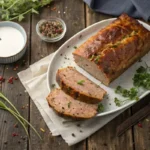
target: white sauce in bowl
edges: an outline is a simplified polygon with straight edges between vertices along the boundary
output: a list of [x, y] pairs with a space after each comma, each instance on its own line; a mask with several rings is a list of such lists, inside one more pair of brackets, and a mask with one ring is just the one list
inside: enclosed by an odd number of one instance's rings
[[0, 27], [0, 57], [7, 57], [12, 56], [16, 54], [22, 50], [24, 46], [25, 42], [24, 38], [20, 31], [12, 27]]

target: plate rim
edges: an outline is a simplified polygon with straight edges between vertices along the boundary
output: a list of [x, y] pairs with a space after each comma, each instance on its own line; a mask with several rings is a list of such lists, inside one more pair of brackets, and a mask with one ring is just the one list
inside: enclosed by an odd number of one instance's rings
[[[97, 25], [98, 24], [108, 21], [112, 21], [116, 19], [117, 18], [111, 18], [107, 19], [97, 22], [93, 24], [78, 32], [70, 38], [56, 50], [52, 56], [51, 61], [49, 63], [46, 78], [47, 76], [47, 85], [49, 93], [52, 89], [50, 87], [50, 83], [49, 85], [50, 81], [49, 75], [50, 73], [50, 69], [52, 66], [54, 59], [59, 52], [62, 48], [63, 47], [75, 37], [86, 30], [87, 30], [92, 27]], [[107, 115], [110, 115], [114, 113], [130, 107], [138, 101], [131, 101], [131, 102], [127, 104], [117, 108], [118, 109], [111, 110], [103, 113], [102, 111], [102, 113], [98, 113], [95, 117], [99, 117]], [[144, 97], [150, 93], [150, 90], [147, 91], [143, 94], [140, 96], [140, 100]], [[140, 20], [137, 20], [141, 23], [147, 26], [149, 26], [150, 29], [150, 25], [149, 25], [146, 23]]]

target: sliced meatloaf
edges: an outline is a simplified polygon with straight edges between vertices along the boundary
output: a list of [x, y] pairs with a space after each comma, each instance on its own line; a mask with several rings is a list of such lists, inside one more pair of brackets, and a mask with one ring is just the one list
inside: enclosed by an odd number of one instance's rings
[[145, 28], [136, 20], [132, 18], [125, 14], [122, 14], [121, 16], [103, 29], [101, 30], [95, 35], [90, 38], [84, 43], [76, 49], [73, 53], [75, 61], [78, 65], [84, 69], [96, 78], [106, 85], [107, 85], [116, 78], [120, 75], [130, 66], [140, 58], [146, 54], [150, 49], [150, 31], [149, 31]]
[[58, 70], [56, 75], [56, 79], [61, 88], [68, 94], [74, 98], [87, 103], [97, 103], [101, 101], [106, 93], [106, 91], [104, 90], [99, 86], [93, 82], [91, 81], [86, 77], [82, 74], [78, 72], [75, 68], [71, 67], [67, 67], [67, 68], [60, 69]]
[[74, 99], [70, 96], [65, 93], [65, 92], [60, 89], [55, 89], [48, 95], [47, 100], [49, 104], [54, 110], [60, 114], [71, 117], [81, 119], [87, 119], [93, 117], [97, 114], [97, 105], [84, 103]]

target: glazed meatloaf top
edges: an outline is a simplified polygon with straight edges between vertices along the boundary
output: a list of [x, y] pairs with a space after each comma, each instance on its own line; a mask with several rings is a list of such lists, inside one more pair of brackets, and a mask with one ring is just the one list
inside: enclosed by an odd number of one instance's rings
[[82, 74], [79, 72], [74, 68], [70, 66], [69, 66], [65, 68], [63, 68], [58, 70], [57, 73], [56, 77], [59, 84], [64, 91], [75, 98], [88, 103], [97, 103], [101, 101], [106, 93], [106, 91], [96, 84], [90, 80]]
[[98, 68], [106, 74], [108, 78], [113, 78], [117, 75], [114, 73], [117, 73], [127, 66], [128, 62], [131, 62], [135, 55], [141, 55], [142, 57], [142, 51], [144, 51], [150, 47], [150, 31], [149, 31], [145, 28], [136, 20], [132, 18], [125, 14], [122, 14], [121, 16], [103, 29], [101, 30], [95, 35], [90, 38], [73, 52], [74, 55], [77, 55], [83, 57], [96, 64]]
[[97, 114], [97, 105], [84, 103], [74, 99], [65, 93], [60, 89], [55, 89], [48, 95], [47, 100], [49, 104], [54, 110], [60, 114], [71, 117], [81, 119], [87, 119], [93, 117]]

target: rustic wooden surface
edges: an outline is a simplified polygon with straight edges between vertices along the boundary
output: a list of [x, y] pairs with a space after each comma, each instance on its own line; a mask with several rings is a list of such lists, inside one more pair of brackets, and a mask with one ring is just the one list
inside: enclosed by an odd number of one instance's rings
[[[120, 137], [116, 137], [116, 130], [118, 125], [124, 120], [134, 113], [141, 107], [149, 103], [150, 94], [140, 102], [135, 105], [117, 117], [112, 121], [105, 126], [87, 139], [73, 146], [69, 147], [60, 136], [56, 137], [53, 137], [47, 127], [39, 112], [27, 93], [26, 92], [19, 80], [16, 80], [13, 85], [7, 83], [8, 78], [12, 76], [16, 77], [18, 72], [27, 68], [31, 64], [39, 60], [43, 57], [57, 50], [58, 47], [73, 35], [79, 31], [92, 24], [99, 21], [112, 17], [107, 15], [101, 14], [96, 13], [91, 10], [80, 0], [64, 0], [62, 1], [58, 0], [49, 7], [46, 7], [40, 11], [40, 15], [28, 15], [24, 21], [20, 24], [27, 30], [28, 40], [27, 52], [22, 59], [15, 63], [10, 65], [0, 65], [0, 75], [4, 76], [7, 80], [1, 85], [0, 89], [14, 104], [18, 109], [23, 116], [30, 121], [33, 125], [40, 133], [44, 141], [40, 141], [36, 135], [29, 128], [31, 139], [31, 146], [29, 143], [23, 129], [18, 124], [18, 128], [14, 128], [14, 124], [17, 122], [11, 115], [6, 112], [0, 110], [0, 150], [150, 150], [150, 121], [149, 122], [145, 119], [141, 121], [143, 127], [139, 128], [137, 124]], [[60, 17], [66, 22], [67, 26], [67, 33], [64, 38], [64, 39], [59, 42], [52, 44], [41, 41], [37, 35], [35, 29], [36, 24], [40, 19], [44, 18], [48, 18], [51, 16], [55, 16]], [[13, 132], [20, 134], [16, 137], [12, 137]], [[19, 68], [14, 71], [14, 67], [19, 64]], [[40, 129], [41, 128], [45, 129], [45, 133], [41, 132]], [[27, 106], [24, 110], [22, 106]], [[146, 118], [150, 120], [150, 116]]]

